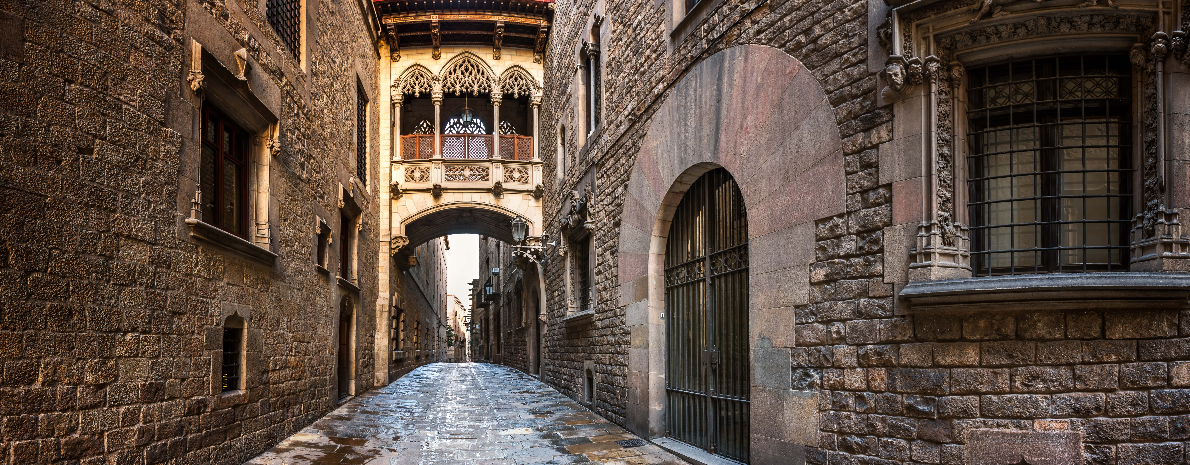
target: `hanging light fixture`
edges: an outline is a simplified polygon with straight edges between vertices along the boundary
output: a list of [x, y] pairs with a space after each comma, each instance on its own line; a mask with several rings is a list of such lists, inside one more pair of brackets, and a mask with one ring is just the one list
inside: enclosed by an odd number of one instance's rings
[[463, 110], [460, 116], [460, 120], [464, 123], [470, 124], [473, 118], [473, 113], [469, 106], [469, 101], [467, 96], [465, 94], [465, 105]]

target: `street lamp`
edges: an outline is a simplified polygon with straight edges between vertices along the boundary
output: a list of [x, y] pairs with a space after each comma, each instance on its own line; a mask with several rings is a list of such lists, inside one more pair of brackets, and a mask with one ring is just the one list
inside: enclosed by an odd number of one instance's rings
[[526, 259], [532, 262], [544, 264], [547, 260], [546, 253], [546, 245], [553, 246], [553, 243], [545, 244], [544, 242], [548, 239], [548, 235], [543, 235], [539, 238], [534, 239], [529, 242], [536, 242], [532, 244], [527, 244], [529, 226], [526, 220], [519, 215], [512, 220], [511, 225], [512, 237], [514, 241], [512, 248], [513, 257]]
[[526, 238], [528, 231], [528, 224], [519, 214], [512, 222], [512, 233], [514, 241], [514, 244], [521, 244]]

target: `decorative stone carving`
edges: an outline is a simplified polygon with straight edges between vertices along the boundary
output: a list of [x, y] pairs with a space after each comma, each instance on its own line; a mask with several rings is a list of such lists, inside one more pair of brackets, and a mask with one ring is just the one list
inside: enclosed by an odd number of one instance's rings
[[474, 96], [492, 91], [492, 83], [495, 79], [489, 68], [480, 58], [469, 52], [462, 52], [451, 60], [443, 71], [440, 82], [443, 91], [458, 95], [469, 93]]
[[444, 174], [444, 180], [450, 182], [464, 182], [489, 181], [490, 170], [488, 166], [465, 165], [451, 165], [445, 167]]
[[496, 181], [491, 188], [491, 192], [495, 198], [502, 198], [504, 193], [504, 189], [501, 181]]
[[505, 93], [511, 94], [514, 98], [518, 98], [523, 95], [532, 95], [540, 91], [541, 87], [524, 68], [514, 65], [506, 70], [501, 76], [499, 80], [499, 87]]
[[441, 58], [441, 52], [440, 48], [441, 44], [441, 26], [438, 20], [432, 20], [431, 25], [432, 56], [435, 61]]
[[242, 81], [246, 80], [246, 74], [250, 67], [250, 63], [248, 59], [248, 52], [244, 47], [234, 52], [235, 61], [237, 66], [237, 73], [234, 78]]
[[400, 55], [399, 36], [397, 32], [397, 25], [394, 24], [387, 27], [386, 32], [386, 37], [390, 50], [390, 55], [391, 61], [395, 62], [400, 60]]
[[202, 221], [202, 193], [201, 188], [197, 188], [191, 202], [191, 209], [190, 218], [200, 221]]
[[594, 229], [594, 224], [591, 217], [591, 210], [590, 206], [593, 199], [593, 194], [589, 186], [586, 187], [581, 195], [577, 190], [571, 190], [570, 209], [562, 218], [561, 230], [567, 235], [574, 237], [580, 237], [585, 235]]
[[281, 145], [279, 138], [270, 138], [266, 143], [266, 147], [268, 151], [271, 156], [276, 156], [280, 155]]
[[187, 77], [187, 81], [192, 92], [201, 97], [206, 85], [204, 81], [205, 76], [203, 74], [200, 70], [191, 69]]
[[422, 183], [429, 182], [430, 178], [430, 168], [425, 166], [414, 166], [410, 167], [406, 167], [405, 176], [405, 181], [407, 182]]
[[529, 176], [528, 169], [524, 167], [506, 167], [504, 171], [504, 182], [515, 183], [529, 183]]
[[548, 23], [544, 22], [539, 23], [534, 49], [534, 63], [542, 63], [544, 56], [544, 51], [549, 28]]
[[421, 97], [422, 93], [433, 93], [437, 77], [425, 67], [419, 64], [415, 64], [406, 69], [398, 79], [394, 81], [393, 85], [395, 94], [413, 94], [414, 97]]
[[535, 199], [540, 200], [544, 197], [545, 190], [543, 184], [537, 184], [532, 192], [532, 195]]
[[442, 184], [434, 183], [431, 189], [431, 194], [433, 198], [441, 198], [443, 194], [443, 188]]
[[504, 31], [504, 21], [496, 21], [493, 36], [493, 59], [497, 60], [501, 59], [501, 50]]
[[389, 187], [391, 197], [394, 199], [399, 199], [402, 197], [403, 193], [398, 182], [393, 182]]
[[919, 224], [915, 245], [911, 251], [912, 262], [909, 266], [909, 281], [917, 281], [956, 278], [970, 276], [970, 255], [969, 232], [967, 226], [941, 219]]
[[1132, 220], [1131, 241], [1131, 270], [1136, 271], [1190, 271], [1190, 238], [1181, 232], [1178, 209], [1159, 209], [1138, 215]]
[[393, 236], [390, 240], [390, 253], [394, 255], [394, 256], [406, 246], [409, 244], [409, 240], [407, 236]]

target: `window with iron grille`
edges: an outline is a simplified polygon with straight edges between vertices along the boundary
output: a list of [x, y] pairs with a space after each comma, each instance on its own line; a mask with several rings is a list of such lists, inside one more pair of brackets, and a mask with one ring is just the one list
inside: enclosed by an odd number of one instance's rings
[[269, 23], [295, 58], [300, 60], [300, 47], [301, 9], [300, 0], [268, 0], [266, 14]]
[[357, 176], [361, 182], [366, 184], [368, 168], [367, 163], [367, 97], [363, 90], [362, 86], [357, 84], [357, 105], [356, 136]]
[[1128, 266], [1128, 237], [1132, 198], [1132, 100], [1132, 80], [1129, 59], [1123, 55], [1078, 55], [1016, 61], [973, 69], [969, 72], [968, 109], [969, 135], [968, 180], [973, 272], [977, 276], [1055, 272], [1126, 271]]
[[240, 237], [247, 237], [247, 173], [248, 169], [247, 156], [248, 133], [211, 104], [206, 102], [203, 111], [200, 174], [200, 186], [202, 198], [203, 221]]
[[232, 391], [241, 389], [241, 359], [243, 335], [244, 327], [231, 327], [233, 318], [229, 317], [228, 321], [225, 325], [223, 332], [222, 373], [221, 379], [222, 383], [222, 392]]

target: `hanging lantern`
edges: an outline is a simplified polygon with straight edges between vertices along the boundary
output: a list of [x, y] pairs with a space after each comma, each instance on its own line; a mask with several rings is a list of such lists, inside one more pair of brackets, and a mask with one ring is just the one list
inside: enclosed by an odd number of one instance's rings
[[469, 101], [465, 95], [465, 105], [463, 110], [460, 116], [461, 121], [464, 123], [470, 123], [473, 118], [473, 113], [469, 106]]

